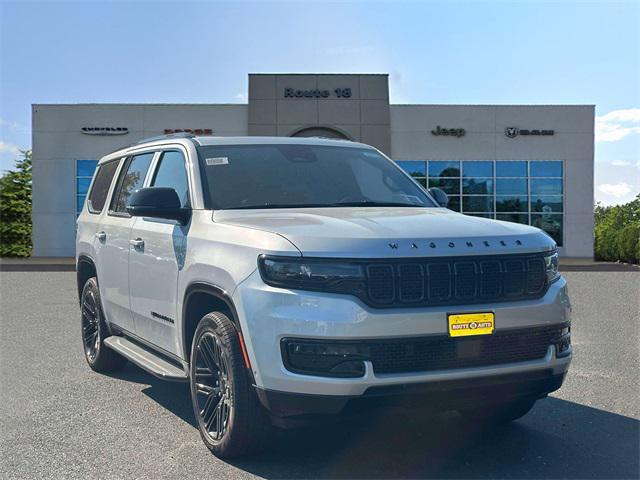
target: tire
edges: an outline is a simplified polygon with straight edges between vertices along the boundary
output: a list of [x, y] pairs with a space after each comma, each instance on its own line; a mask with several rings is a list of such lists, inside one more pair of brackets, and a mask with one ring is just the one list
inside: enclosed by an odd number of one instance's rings
[[466, 419], [482, 423], [493, 424], [506, 424], [522, 417], [530, 411], [536, 403], [536, 399], [526, 399], [512, 402], [511, 403], [501, 404], [483, 409], [472, 409], [460, 410], [459, 413]]
[[265, 448], [272, 433], [271, 421], [261, 405], [253, 388], [244, 360], [237, 330], [228, 317], [221, 312], [212, 312], [203, 317], [197, 327], [192, 344], [190, 363], [190, 381], [192, 401], [194, 413], [203, 442], [217, 457], [224, 458], [237, 457], [257, 452]]
[[104, 372], [115, 371], [123, 368], [128, 363], [126, 359], [106, 346], [103, 341], [110, 334], [104, 318], [99, 290], [96, 278], [92, 277], [86, 281], [82, 291], [81, 302], [81, 332], [83, 343], [83, 348], [86, 360], [91, 369], [97, 372]]

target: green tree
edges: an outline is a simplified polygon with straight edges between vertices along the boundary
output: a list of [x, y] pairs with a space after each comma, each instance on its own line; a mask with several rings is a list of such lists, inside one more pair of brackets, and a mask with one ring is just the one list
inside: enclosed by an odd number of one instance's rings
[[597, 260], [618, 261], [636, 263], [640, 263], [640, 193], [636, 198], [627, 204], [606, 207], [598, 204], [595, 209], [595, 256]]
[[0, 256], [19, 257], [29, 257], [32, 250], [32, 221], [31, 217], [32, 207], [32, 150], [21, 151], [22, 158], [16, 160], [14, 169], [6, 172], [0, 178]]

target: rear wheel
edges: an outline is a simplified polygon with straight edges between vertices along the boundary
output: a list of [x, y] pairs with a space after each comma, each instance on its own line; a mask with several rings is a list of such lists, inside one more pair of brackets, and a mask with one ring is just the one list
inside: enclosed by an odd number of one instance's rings
[[88, 279], [83, 288], [81, 299], [81, 329], [85, 358], [91, 369], [98, 372], [104, 372], [118, 370], [124, 367], [127, 362], [126, 359], [104, 345], [103, 340], [108, 335], [108, 331], [101, 306], [100, 295], [96, 278], [93, 277]]
[[235, 457], [258, 451], [264, 448], [271, 433], [271, 422], [262, 407], [252, 386], [241, 349], [238, 333], [230, 320], [224, 313], [212, 312], [201, 319], [194, 336], [191, 353], [190, 381], [193, 407], [201, 437], [208, 448], [218, 457]]
[[501, 424], [508, 423], [524, 416], [532, 409], [536, 401], [535, 399], [528, 399], [524, 400], [520, 400], [504, 404], [501, 404], [484, 408], [459, 410], [459, 413], [464, 417], [470, 420], [485, 423]]

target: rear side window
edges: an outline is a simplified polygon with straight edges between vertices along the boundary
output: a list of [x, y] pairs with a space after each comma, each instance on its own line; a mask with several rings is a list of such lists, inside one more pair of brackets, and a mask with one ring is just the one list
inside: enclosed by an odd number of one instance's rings
[[99, 214], [102, 210], [106, 202], [108, 192], [119, 163], [119, 161], [111, 161], [111, 162], [100, 165], [96, 173], [93, 185], [87, 201], [89, 213]]
[[130, 159], [125, 167], [126, 172], [120, 176], [118, 188], [111, 205], [111, 211], [118, 213], [126, 213], [126, 207], [132, 194], [137, 190], [142, 188], [146, 175], [155, 153], [152, 152], [134, 156]]
[[189, 205], [189, 192], [186, 167], [183, 154], [177, 151], [168, 151], [163, 153], [155, 173], [151, 186], [166, 187], [170, 187], [176, 190], [181, 202], [182, 207]]

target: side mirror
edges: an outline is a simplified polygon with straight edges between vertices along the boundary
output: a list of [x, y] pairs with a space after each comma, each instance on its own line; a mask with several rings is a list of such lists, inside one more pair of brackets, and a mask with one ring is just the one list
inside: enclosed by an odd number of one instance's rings
[[128, 213], [133, 216], [159, 218], [172, 220], [176, 220], [182, 225], [188, 223], [191, 214], [190, 209], [182, 208], [178, 194], [173, 188], [165, 187], [149, 187], [139, 189], [132, 195], [129, 203], [126, 208]]
[[449, 201], [447, 194], [444, 191], [439, 188], [435, 187], [433, 187], [428, 190], [431, 195], [436, 201], [440, 207], [444, 207], [445, 209], [448, 205]]

